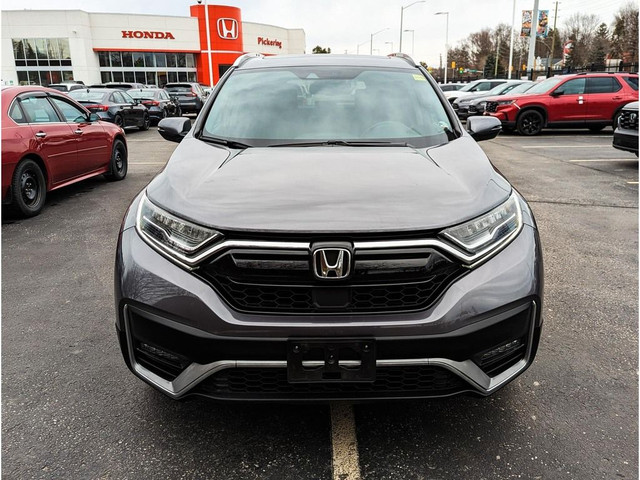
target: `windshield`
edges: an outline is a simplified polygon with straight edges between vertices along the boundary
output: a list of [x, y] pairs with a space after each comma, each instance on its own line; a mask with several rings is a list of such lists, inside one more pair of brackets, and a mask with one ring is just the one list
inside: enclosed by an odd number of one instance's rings
[[545, 93], [557, 85], [566, 78], [561, 76], [555, 76], [557, 77], [552, 77], [545, 80], [539, 83], [534, 85], [534, 86], [526, 92], [530, 94], [534, 94]]
[[419, 147], [445, 143], [453, 127], [432, 86], [418, 70], [379, 69], [368, 67], [305, 67], [259, 69], [234, 72], [222, 86], [205, 121], [202, 138], [212, 137], [238, 141], [251, 146], [269, 146], [323, 141], [372, 142], [403, 142]]
[[106, 93], [102, 92], [90, 91], [82, 90], [74, 90], [69, 92], [69, 96], [74, 99], [80, 102], [101, 102]]
[[474, 81], [465, 85], [465, 86], [458, 90], [460, 92], [465, 92], [469, 91], [479, 83], [481, 82], [479, 81]]
[[187, 85], [166, 85], [165, 88], [166, 91], [177, 93], [181, 92], [185, 92], [189, 93], [193, 90], [192, 89], [191, 85], [185, 84]]
[[526, 83], [519, 84], [509, 91], [509, 94], [516, 94], [523, 93], [531, 89], [534, 84], [534, 83], [530, 82], [526, 82]]
[[153, 99], [155, 94], [155, 90], [128, 90], [127, 93], [132, 97], [135, 99]]
[[51, 84], [47, 87], [60, 91], [65, 92], [67, 92], [68, 89], [66, 85], [58, 84]]

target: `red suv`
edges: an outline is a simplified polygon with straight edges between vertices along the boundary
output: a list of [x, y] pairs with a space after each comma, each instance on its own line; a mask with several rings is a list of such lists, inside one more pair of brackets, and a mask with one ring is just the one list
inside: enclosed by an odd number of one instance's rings
[[593, 131], [598, 131], [609, 125], [616, 125], [618, 115], [625, 104], [638, 99], [638, 74], [620, 73], [583, 73], [551, 77], [530, 88], [524, 95], [514, 96], [506, 95], [498, 101], [487, 102], [485, 114], [501, 119], [503, 130], [509, 131], [515, 128], [521, 135], [538, 135], [543, 128], [587, 128]]

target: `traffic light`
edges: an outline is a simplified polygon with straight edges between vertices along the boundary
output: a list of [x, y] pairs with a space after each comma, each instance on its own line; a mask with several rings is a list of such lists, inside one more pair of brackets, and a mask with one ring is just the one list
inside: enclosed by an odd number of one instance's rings
[[454, 69], [456, 68], [456, 63], [457, 62], [453, 61], [451, 63], [451, 68]]

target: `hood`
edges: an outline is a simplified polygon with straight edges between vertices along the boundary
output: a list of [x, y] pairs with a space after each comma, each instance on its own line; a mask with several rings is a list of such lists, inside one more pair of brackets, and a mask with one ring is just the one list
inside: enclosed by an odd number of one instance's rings
[[342, 146], [250, 148], [233, 155], [225, 148], [208, 144], [189, 136], [182, 141], [164, 170], [147, 188], [147, 194], [154, 203], [184, 218], [222, 230], [301, 233], [360, 232], [393, 232], [440, 229], [473, 218], [507, 199], [512, 188], [494, 169], [474, 140], [466, 135], [448, 144], [419, 151], [408, 147], [350, 147]]

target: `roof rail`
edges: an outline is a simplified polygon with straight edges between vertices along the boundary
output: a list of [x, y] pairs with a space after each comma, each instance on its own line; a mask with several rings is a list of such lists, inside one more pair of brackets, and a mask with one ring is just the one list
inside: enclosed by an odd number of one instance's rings
[[392, 53], [388, 55], [388, 58], [398, 58], [402, 59], [408, 63], [413, 67], [417, 66], [414, 61], [409, 55], [403, 53], [397, 52], [399, 53]]
[[612, 74], [612, 75], [620, 73], [625, 73], [629, 74], [630, 73], [634, 73], [634, 72], [614, 71], [589, 71], [587, 72], [580, 72], [576, 73], [576, 75], [580, 75], [597, 74]]
[[232, 66], [237, 68], [241, 66], [249, 60], [253, 58], [264, 58], [264, 55], [263, 55], [259, 53], [248, 53], [242, 55], [235, 60]]

